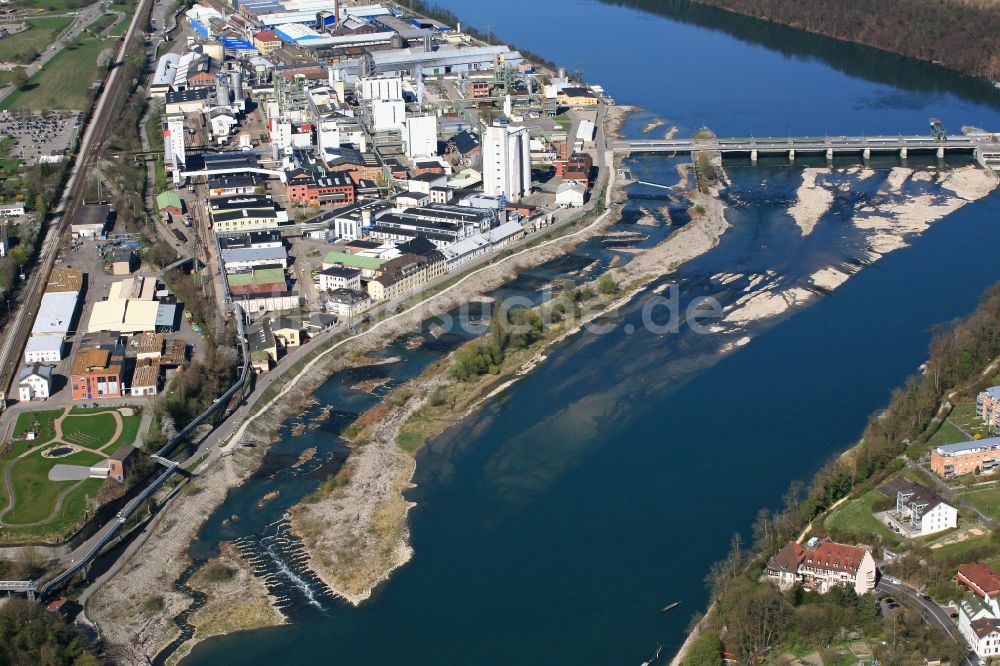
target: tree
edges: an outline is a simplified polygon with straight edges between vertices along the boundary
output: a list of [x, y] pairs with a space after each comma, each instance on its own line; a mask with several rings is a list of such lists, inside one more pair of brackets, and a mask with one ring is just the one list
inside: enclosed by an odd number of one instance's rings
[[28, 78], [27, 74], [23, 68], [19, 68], [14, 71], [11, 81], [15, 88], [22, 89], [27, 82]]
[[597, 288], [599, 293], [603, 295], [613, 295], [618, 292], [619, 288], [612, 275], [608, 273], [604, 273], [597, 281]]
[[718, 666], [721, 662], [722, 644], [718, 636], [712, 632], [704, 632], [692, 643], [683, 661], [683, 666]]

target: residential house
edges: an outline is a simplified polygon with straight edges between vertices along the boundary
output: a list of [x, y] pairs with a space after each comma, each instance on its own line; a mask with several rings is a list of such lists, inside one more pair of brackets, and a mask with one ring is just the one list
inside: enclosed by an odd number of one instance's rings
[[958, 511], [934, 491], [920, 484], [912, 482], [902, 477], [898, 477], [878, 489], [886, 496], [896, 500], [896, 509], [884, 514], [886, 524], [899, 534], [907, 538], [921, 537], [957, 527]]
[[18, 386], [19, 401], [29, 401], [33, 399], [46, 399], [50, 396], [52, 379], [52, 367], [36, 362], [20, 370]]
[[327, 311], [337, 315], [340, 317], [350, 319], [360, 314], [371, 306], [371, 299], [367, 293], [359, 290], [341, 289], [337, 289], [325, 294]]
[[998, 594], [1000, 594], [1000, 577], [985, 563], [979, 562], [960, 566], [956, 575], [956, 582], [971, 592], [958, 603], [959, 612], [958, 625], [959, 631], [979, 657], [983, 658], [1000, 656], [1000, 608], [998, 604]]
[[797, 583], [823, 594], [836, 585], [850, 586], [860, 596], [874, 589], [877, 577], [877, 566], [870, 552], [860, 547], [830, 542], [821, 542], [812, 538], [805, 548], [794, 542], [790, 542], [768, 561], [767, 575], [774, 578], [780, 587], [785, 589]]
[[934, 448], [931, 453], [931, 468], [933, 472], [944, 478], [974, 474], [991, 473], [1000, 461], [1000, 437], [992, 438], [955, 444], [943, 445]]
[[355, 268], [350, 268], [343, 266], [331, 266], [317, 274], [316, 282], [320, 290], [325, 291], [330, 291], [338, 289], [344, 289], [357, 290], [361, 288], [361, 271]]
[[988, 388], [978, 395], [976, 404], [977, 414], [989, 427], [1000, 432], [1000, 386]]
[[279, 316], [272, 322], [271, 327], [276, 343], [283, 349], [287, 351], [291, 348], [297, 347], [302, 344], [302, 323], [300, 319], [287, 316]]

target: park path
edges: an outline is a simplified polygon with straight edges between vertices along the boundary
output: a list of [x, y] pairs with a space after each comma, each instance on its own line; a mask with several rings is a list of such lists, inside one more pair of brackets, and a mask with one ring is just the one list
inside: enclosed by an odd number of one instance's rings
[[40, 520], [29, 523], [8, 523], [3, 518], [15, 507], [16, 499], [11, 477], [11, 469], [16, 462], [43, 449], [62, 444], [101, 455], [106, 455], [100, 450], [65, 441], [62, 425], [65, 419], [70, 416], [79, 417], [89, 417], [101, 414], [111, 414], [115, 421], [115, 431], [108, 441], [101, 446], [106, 447], [118, 440], [123, 432], [123, 421], [120, 411], [116, 409], [86, 414], [71, 414], [72, 406], [63, 407], [63, 413], [53, 421], [53, 425], [55, 433], [53, 439], [27, 450], [6, 464], [3, 471], [3, 479], [7, 496], [7, 505], [0, 513], [0, 527], [23, 528], [40, 526], [48, 523], [56, 519], [60, 513], [65, 497], [88, 479], [82, 479], [64, 489], [57, 497], [52, 510], [48, 516]]
[[[123, 431], [123, 421], [119, 409], [85, 414], [71, 414], [72, 407], [68, 406], [63, 409], [63, 414], [56, 418], [53, 423], [55, 434], [53, 439], [32, 448], [19, 455], [18, 458], [24, 458], [42, 449], [60, 444], [91, 452], [100, 455], [104, 455], [101, 449], [117, 441]], [[96, 416], [109, 413], [115, 421], [115, 430], [110, 439], [97, 449], [67, 441], [64, 435], [62, 427], [64, 420], [70, 416], [82, 418]]]

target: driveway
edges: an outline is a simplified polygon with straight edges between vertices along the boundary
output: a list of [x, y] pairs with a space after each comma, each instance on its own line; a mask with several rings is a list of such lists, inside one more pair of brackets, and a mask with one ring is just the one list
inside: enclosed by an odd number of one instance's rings
[[77, 465], [61, 464], [57, 464], [48, 472], [48, 479], [51, 481], [77, 481], [89, 478], [91, 468]]

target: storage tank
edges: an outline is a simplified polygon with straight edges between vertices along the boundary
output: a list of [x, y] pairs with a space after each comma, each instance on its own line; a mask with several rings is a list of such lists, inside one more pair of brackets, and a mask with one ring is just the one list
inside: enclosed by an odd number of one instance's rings
[[225, 75], [221, 74], [217, 77], [216, 92], [217, 106], [229, 106], [231, 103], [228, 85], [227, 84]]
[[242, 72], [238, 70], [234, 70], [229, 73], [230, 88], [233, 101], [237, 103], [241, 102], [243, 99], [242, 76]]

